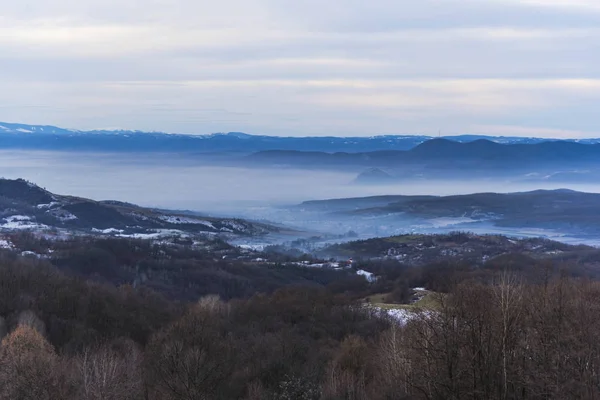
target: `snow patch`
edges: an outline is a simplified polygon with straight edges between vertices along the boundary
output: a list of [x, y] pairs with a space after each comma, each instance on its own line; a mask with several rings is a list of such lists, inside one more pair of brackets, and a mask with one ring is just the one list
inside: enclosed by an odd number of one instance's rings
[[49, 213], [62, 222], [72, 221], [77, 219], [77, 217], [73, 214], [68, 211], [61, 209], [51, 209], [46, 212]]
[[73, 214], [68, 212], [64, 212], [57, 216], [58, 219], [63, 222], [75, 220], [78, 218]]
[[31, 221], [31, 217], [27, 216], [19, 215], [14, 215], [12, 216], [7, 217], [4, 219], [8, 222], [27, 221]]
[[52, 203], [44, 204], [40, 204], [36, 206], [39, 209], [47, 209], [52, 208], [61, 204], [62, 203], [56, 202], [50, 202]]
[[410, 321], [415, 319], [419, 314], [411, 310], [405, 309], [385, 309], [386, 314], [396, 321], [403, 325], [407, 324]]
[[30, 256], [38, 258], [39, 258], [43, 257], [41, 255], [36, 253], [32, 251], [22, 251], [21, 254], [21, 256]]
[[0, 229], [17, 230], [40, 229], [46, 229], [49, 227], [42, 224], [38, 224], [32, 221], [30, 217], [26, 216], [18, 215], [8, 217], [4, 218], [4, 223], [0, 224]]
[[200, 220], [195, 218], [190, 217], [178, 216], [166, 215], [158, 217], [163, 221], [174, 224], [188, 224], [203, 225], [208, 227], [212, 229], [216, 229], [212, 223], [208, 221], [204, 220]]
[[102, 230], [96, 228], [92, 228], [92, 232], [104, 234], [117, 234], [122, 233], [125, 231], [123, 230], [118, 229], [114, 228], [110, 228]]
[[369, 282], [374, 282], [378, 279], [377, 278], [374, 274], [364, 270], [358, 270], [357, 273], [357, 275], [363, 276]]
[[[223, 224], [224, 225], [234, 230], [241, 231], [242, 231], [246, 230], [246, 226], [236, 221], [228, 220], [226, 221], [224, 221]], [[227, 231], [232, 231], [225, 229], [227, 228], [222, 228], [222, 230]]]
[[411, 321], [423, 318], [430, 318], [438, 313], [436, 312], [406, 308], [400, 308], [386, 309], [376, 306], [366, 305], [366, 307], [372, 311], [376, 315], [382, 315], [389, 317], [400, 325], [405, 325]]
[[163, 230], [158, 230], [153, 232], [145, 233], [121, 234], [119, 234], [116, 236], [128, 238], [143, 239], [157, 239], [175, 236], [188, 237], [190, 236], [181, 231], [177, 230], [170, 230], [167, 229]]
[[267, 245], [262, 244], [258, 244], [254, 245], [250, 244], [243, 244], [236, 246], [241, 249], [257, 251], [263, 251], [266, 246]]

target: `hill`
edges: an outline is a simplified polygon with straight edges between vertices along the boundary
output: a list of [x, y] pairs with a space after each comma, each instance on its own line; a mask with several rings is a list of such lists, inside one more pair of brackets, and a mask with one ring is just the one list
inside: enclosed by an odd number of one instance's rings
[[317, 254], [321, 256], [361, 259], [366, 260], [391, 260], [398, 261], [407, 266], [420, 266], [442, 262], [458, 262], [474, 266], [481, 265], [511, 267], [515, 264], [527, 266], [535, 264], [535, 260], [550, 260], [554, 262], [560, 262], [568, 259], [588, 257], [592, 254], [597, 258], [600, 253], [597, 249], [586, 246], [574, 246], [539, 238], [522, 239], [510, 238], [499, 235], [481, 235], [463, 232], [453, 232], [448, 234], [432, 235], [415, 234], [362, 240], [333, 245], [320, 250]]
[[354, 183], [359, 184], [385, 184], [395, 182], [396, 178], [383, 170], [378, 168], [371, 168], [358, 175], [354, 182]]
[[564, 190], [542, 190], [514, 193], [480, 193], [450, 196], [384, 196], [349, 199], [340, 199], [306, 202], [299, 205], [301, 209], [325, 213], [335, 213], [338, 217], [345, 216], [349, 218], [370, 217], [376, 216], [385, 217], [401, 216], [407, 218], [416, 218], [425, 222], [438, 219], [452, 219], [463, 222], [462, 228], [467, 229], [477, 223], [486, 223], [501, 227], [551, 229], [578, 235], [592, 235], [596, 237], [600, 234], [600, 194], [579, 192]]
[[20, 179], [14, 180], [0, 179], [0, 230], [30, 230], [52, 232], [57, 235], [63, 232], [76, 232], [144, 238], [179, 235], [184, 236], [205, 235], [244, 236], [261, 235], [277, 231], [275, 227], [239, 219], [201, 217], [186, 213], [153, 209], [141, 207], [132, 204], [115, 201], [98, 201], [77, 197], [54, 194], [30, 182]]

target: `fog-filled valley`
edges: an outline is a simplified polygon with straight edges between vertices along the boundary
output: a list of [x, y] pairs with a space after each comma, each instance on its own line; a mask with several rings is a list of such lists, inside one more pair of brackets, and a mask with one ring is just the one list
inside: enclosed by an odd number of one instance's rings
[[[376, 212], [349, 212], [365, 207], [350, 203], [344, 207], [306, 207], [301, 203], [320, 200], [400, 195], [409, 196], [445, 196], [492, 192], [503, 193], [524, 192], [542, 189], [567, 189], [600, 194], [600, 182], [569, 180], [533, 180], [531, 172], [524, 175], [520, 172], [500, 173], [496, 176], [476, 176], [466, 179], [464, 171], [443, 170], [444, 178], [411, 176], [398, 180], [360, 182], [357, 178], [363, 170], [363, 166], [347, 166], [343, 168], [304, 168], [267, 165], [230, 165], [222, 160], [240, 159], [238, 154], [228, 154], [215, 158], [214, 154], [122, 153], [31, 151], [3, 150], [0, 154], [0, 167], [5, 178], [24, 178], [56, 193], [73, 195], [99, 200], [116, 200], [154, 208], [192, 211], [206, 216], [237, 217], [273, 223], [294, 229], [301, 238], [319, 236], [324, 243], [362, 238], [388, 236], [406, 233], [436, 233], [461, 230], [483, 233], [499, 233], [518, 236], [544, 236], [568, 242], [600, 243], [600, 235], [574, 227], [537, 226], [513, 224], [501, 226], [494, 224], [494, 218], [472, 218], [464, 213], [441, 212], [435, 215], [415, 215], [397, 210], [380, 210]], [[258, 244], [295, 240], [293, 236], [273, 236], [249, 241]], [[385, 199], [378, 206], [388, 204]]]
[[[595, 365], [600, 361], [600, 348], [594, 334], [600, 326], [598, 317], [600, 266], [600, 186], [591, 179], [543, 179], [574, 164], [560, 162], [501, 171], [494, 167], [469, 174], [469, 167], [417, 166], [402, 177], [389, 177], [360, 165], [289, 165], [247, 163], [248, 153], [202, 154], [163, 152], [122, 152], [2, 150], [0, 158], [0, 289], [0, 398], [72, 399], [257, 400], [269, 399], [358, 400], [477, 398], [503, 399], [582, 398], [599, 392], [600, 382], [592, 366], [581, 367], [578, 356]], [[521, 395], [531, 388], [552, 396]]]
[[0, 22], [0, 400], [600, 400], [600, 74], [600, 0], [218, 0], [19, 0], [2, 2]]

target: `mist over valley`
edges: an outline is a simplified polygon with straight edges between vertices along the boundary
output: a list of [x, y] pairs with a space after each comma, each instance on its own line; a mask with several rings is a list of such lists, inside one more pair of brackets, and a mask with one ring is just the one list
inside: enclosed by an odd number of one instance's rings
[[[168, 152], [128, 152], [21, 150], [0, 150], [0, 163], [3, 177], [11, 179], [24, 178], [53, 192], [100, 200], [117, 200], [154, 208], [191, 211], [203, 215], [219, 217], [235, 217], [280, 224], [298, 232], [300, 238], [316, 237], [321, 244], [362, 238], [379, 237], [410, 233], [438, 233], [461, 230], [483, 233], [498, 233], [516, 236], [543, 236], [568, 242], [599, 243], [597, 232], [589, 227], [584, 229], [578, 224], [533, 224], [529, 221], [518, 222], [524, 216], [514, 216], [511, 224], [498, 224], [495, 217], [474, 219], [464, 210], [443, 209], [432, 215], [408, 213], [404, 210], [384, 208], [394, 199], [386, 199], [370, 206], [378, 212], [362, 206], [360, 200], [343, 203], [323, 202], [324, 207], [315, 207], [311, 201], [334, 199], [368, 198], [374, 196], [447, 196], [480, 193], [506, 193], [564, 189], [592, 193], [600, 193], [594, 161], [586, 161], [588, 169], [572, 165], [581, 159], [544, 156], [547, 162], [542, 165], [531, 163], [514, 168], [499, 168], [495, 162], [488, 163], [478, 155], [457, 155], [465, 162], [476, 162], [482, 169], [470, 169], [452, 161], [453, 154], [440, 155], [434, 151], [421, 156], [431, 160], [445, 160], [443, 164], [419, 165], [408, 163], [406, 167], [367, 167], [361, 163], [340, 162], [335, 165], [295, 164], [286, 165], [245, 163], [249, 155], [229, 152], [219, 153], [182, 153], [175, 155]], [[255, 241], [261, 245], [293, 241], [293, 237], [272, 236]], [[389, 163], [389, 155], [382, 160], [372, 159], [373, 166]], [[461, 200], [467, 209], [473, 204], [468, 195]], [[445, 168], [448, 162], [453, 167]]]
[[600, 73], [600, 0], [218, 0], [28, 0], [2, 2], [0, 21], [0, 400], [600, 400]]

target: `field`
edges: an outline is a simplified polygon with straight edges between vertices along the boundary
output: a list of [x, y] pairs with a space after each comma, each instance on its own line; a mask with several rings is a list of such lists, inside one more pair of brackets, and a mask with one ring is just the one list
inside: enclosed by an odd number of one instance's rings
[[419, 299], [412, 303], [408, 304], [387, 303], [386, 300], [391, 293], [384, 293], [372, 295], [365, 298], [365, 302], [366, 302], [376, 307], [386, 310], [400, 309], [411, 310], [434, 310], [439, 308], [440, 304], [439, 300], [442, 295], [441, 293], [425, 290], [421, 290], [421, 288], [414, 289], [415, 296]]

